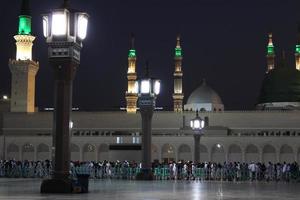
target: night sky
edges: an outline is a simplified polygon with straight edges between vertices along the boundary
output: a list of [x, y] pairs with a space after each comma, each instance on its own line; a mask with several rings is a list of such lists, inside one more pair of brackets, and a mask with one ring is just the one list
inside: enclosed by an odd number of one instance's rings
[[[222, 99], [226, 110], [252, 109], [257, 100], [266, 68], [266, 61], [265, 57], [268, 31], [273, 30], [277, 56], [282, 50], [286, 51], [290, 67], [294, 67], [294, 60], [293, 53], [297, 38], [297, 24], [300, 20], [300, 0], [149, 0], [71, 0], [72, 7], [88, 12], [90, 16], [88, 35], [82, 51], [81, 63], [74, 82], [73, 105], [84, 110], [114, 109], [125, 105], [124, 95], [127, 88], [127, 57], [129, 45], [129, 38], [131, 31], [136, 35], [137, 69], [139, 77], [144, 74], [145, 61], [149, 59], [150, 71], [151, 75], [162, 80], [162, 92], [158, 99], [157, 105], [168, 108], [172, 106], [174, 60], [173, 59], [177, 33], [181, 34], [184, 53], [183, 68], [185, 101], [193, 90], [201, 84], [203, 78], [218, 92]], [[46, 43], [42, 35], [42, 23], [41, 14], [61, 5], [62, 0], [31, 0], [33, 23], [33, 35], [37, 36], [33, 50], [33, 59], [40, 61], [40, 69], [37, 76], [36, 85], [36, 105], [41, 108], [53, 106], [53, 81], [52, 70], [48, 64]], [[18, 22], [21, 0], [2, 0], [0, 7], [1, 28], [0, 35], [0, 94], [10, 94], [10, 72], [8, 66], [8, 58], [15, 58], [15, 46], [13, 37], [17, 32]]]

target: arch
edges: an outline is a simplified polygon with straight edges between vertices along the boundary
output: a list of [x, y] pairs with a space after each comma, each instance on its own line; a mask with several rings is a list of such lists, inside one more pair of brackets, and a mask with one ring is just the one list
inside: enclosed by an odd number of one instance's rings
[[252, 144], [249, 144], [245, 149], [245, 162], [249, 163], [252, 162], [258, 162], [260, 161], [259, 154], [259, 150], [257, 146]]
[[174, 147], [170, 144], [164, 144], [162, 147], [162, 158], [164, 162], [176, 161], [174, 160], [176, 160], [175, 153], [176, 152]]
[[223, 163], [225, 162], [225, 153], [223, 145], [219, 144], [215, 144], [212, 148], [212, 162]]
[[49, 146], [43, 143], [41, 144], [39, 144], [37, 148], [37, 160], [46, 160], [48, 159], [49, 161], [50, 157], [50, 151]]
[[295, 161], [294, 158], [294, 152], [292, 147], [286, 144], [285, 144], [281, 146], [280, 151], [280, 162], [284, 162], [291, 163]]
[[77, 145], [73, 143], [71, 143], [70, 148], [70, 152], [71, 156], [70, 154], [70, 159], [73, 161], [79, 161], [80, 159], [80, 147]]
[[11, 143], [13, 144], [9, 144], [7, 148], [7, 154], [6, 156], [8, 160], [20, 160], [19, 155], [19, 147], [15, 144]]
[[208, 148], [206, 146], [202, 144], [200, 144], [200, 162], [208, 162], [209, 160]]
[[276, 151], [275, 147], [271, 146], [273, 145], [268, 144], [264, 146], [262, 151], [263, 161], [265, 163], [266, 163], [270, 162], [275, 163], [277, 162], [276, 157]]
[[109, 146], [106, 144], [102, 144], [99, 146], [98, 153], [98, 160], [104, 161], [105, 160], [109, 160]]
[[86, 144], [85, 146], [84, 144], [83, 151], [83, 161], [95, 161], [96, 159], [96, 147], [94, 145], [90, 144]]
[[179, 146], [178, 151], [178, 160], [180, 160], [191, 161], [192, 159], [192, 155], [190, 146], [187, 145], [187, 144], [183, 144]]
[[240, 146], [236, 144], [233, 144], [229, 146], [228, 151], [228, 162], [242, 162], [242, 150]]
[[32, 144], [28, 143], [27, 143], [23, 145], [22, 148], [22, 160], [25, 160], [34, 161], [34, 148], [35, 148]]
[[152, 155], [151, 153], [152, 161], [157, 160], [159, 161], [159, 156], [158, 147], [156, 145], [152, 144], [151, 147]]

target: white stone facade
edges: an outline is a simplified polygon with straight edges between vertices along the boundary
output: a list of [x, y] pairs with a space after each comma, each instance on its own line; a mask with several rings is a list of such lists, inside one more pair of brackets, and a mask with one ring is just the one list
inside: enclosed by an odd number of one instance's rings
[[[247, 112], [201, 112], [200, 117], [209, 116], [209, 127], [204, 131], [204, 135], [201, 139], [200, 161], [213, 161], [217, 162], [232, 161], [249, 162], [253, 161], [266, 162], [287, 162], [300, 161], [300, 112], [296, 111], [251, 111]], [[74, 126], [72, 132], [71, 159], [84, 161], [91, 160], [140, 160], [140, 151], [115, 151], [109, 150], [109, 145], [118, 143], [127, 144], [133, 144], [133, 142], [141, 142], [141, 123], [139, 114], [127, 114], [123, 112], [73, 112], [72, 119]], [[26, 114], [16, 113], [3, 113], [2, 120], [0, 143], [0, 158], [23, 160], [36, 160], [51, 159], [51, 151], [52, 139], [51, 135], [52, 113], [43, 113]], [[152, 156], [153, 160], [193, 160], [194, 145], [193, 132], [187, 127], [189, 120], [196, 116], [194, 112], [175, 113], [171, 112], [156, 112], [153, 117], [153, 133]]]

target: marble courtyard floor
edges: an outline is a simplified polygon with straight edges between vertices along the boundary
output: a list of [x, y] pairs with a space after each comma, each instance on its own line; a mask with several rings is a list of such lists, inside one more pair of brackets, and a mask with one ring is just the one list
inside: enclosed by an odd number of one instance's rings
[[155, 181], [151, 182], [137, 181], [109, 180], [90, 180], [90, 193], [86, 194], [51, 195], [40, 194], [39, 191], [41, 180], [37, 179], [8, 179], [0, 178], [0, 200], [69, 200], [73, 199], [78, 200], [115, 200], [174, 200], [209, 200], [213, 199], [226, 200], [248, 200], [252, 199], [259, 200], [294, 200], [299, 199], [300, 193], [300, 183], [284, 183], [248, 182], [237, 183], [231, 182], [217, 182], [213, 181], [209, 182], [190, 181]]

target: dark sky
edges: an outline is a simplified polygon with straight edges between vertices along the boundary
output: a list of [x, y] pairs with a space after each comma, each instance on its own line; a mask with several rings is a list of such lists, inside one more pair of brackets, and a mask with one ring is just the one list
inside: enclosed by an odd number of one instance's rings
[[[86, 11], [90, 14], [88, 35], [83, 47], [81, 64], [74, 83], [73, 105], [85, 109], [95, 109], [119, 107], [125, 105], [124, 93], [127, 87], [126, 77], [127, 65], [127, 54], [129, 46], [129, 34], [134, 31], [136, 38], [136, 47], [138, 58], [138, 74], [143, 75], [145, 61], [150, 60], [150, 75], [162, 79], [162, 92], [158, 99], [158, 106], [171, 107], [172, 103], [174, 61], [173, 56], [177, 33], [181, 34], [184, 53], [183, 69], [184, 73], [184, 87], [185, 99], [201, 82], [203, 78], [219, 93], [227, 110], [246, 109], [252, 109], [257, 100], [266, 67], [265, 53], [266, 55], [267, 32], [271, 29], [274, 34], [274, 39], [278, 55], [283, 49], [287, 52], [290, 65], [294, 68], [294, 61], [293, 52], [296, 41], [297, 23], [300, 19], [300, 0], [151, 0], [71, 0], [72, 7]], [[34, 44], [33, 57], [40, 62], [40, 69], [37, 76], [36, 84], [37, 106], [41, 107], [52, 106], [53, 94], [53, 79], [52, 72], [47, 59], [47, 47], [42, 36], [42, 25], [41, 14], [60, 5], [63, 0], [31, 0], [33, 23], [33, 33], [37, 38]], [[8, 58], [15, 58], [15, 48], [13, 36], [17, 33], [19, 9], [21, 0], [2, 0], [0, 7], [0, 18], [2, 22], [0, 34], [0, 93], [10, 93], [10, 74], [8, 66]]]

